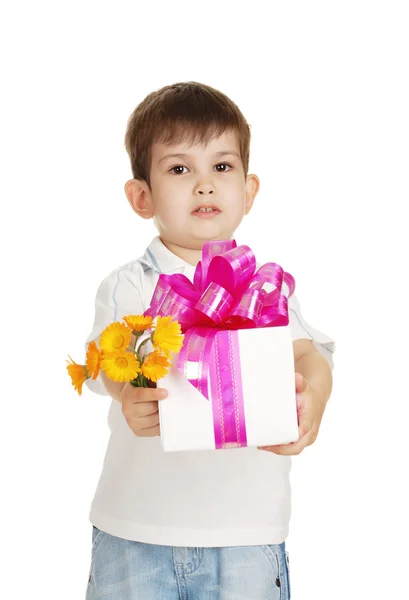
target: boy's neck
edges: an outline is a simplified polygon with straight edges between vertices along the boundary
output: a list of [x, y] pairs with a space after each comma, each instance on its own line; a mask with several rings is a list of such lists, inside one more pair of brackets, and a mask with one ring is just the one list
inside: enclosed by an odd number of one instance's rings
[[163, 244], [174, 254], [189, 264], [196, 267], [202, 256], [202, 249], [198, 250], [186, 248], [177, 245], [160, 238]]

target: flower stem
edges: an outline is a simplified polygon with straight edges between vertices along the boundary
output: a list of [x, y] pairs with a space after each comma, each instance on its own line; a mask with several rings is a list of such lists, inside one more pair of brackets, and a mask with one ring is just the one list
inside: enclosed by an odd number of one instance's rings
[[138, 351], [139, 353], [139, 351], [142, 347], [145, 344], [152, 339], [149, 337], [147, 338], [139, 345]]
[[135, 387], [148, 387], [148, 380], [142, 374], [138, 374], [138, 376], [134, 379], [130, 381], [131, 385], [132, 385]]

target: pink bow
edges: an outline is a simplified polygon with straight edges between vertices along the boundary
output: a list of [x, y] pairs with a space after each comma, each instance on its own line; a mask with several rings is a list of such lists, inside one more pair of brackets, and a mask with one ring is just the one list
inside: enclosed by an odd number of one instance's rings
[[[295, 287], [294, 278], [275, 263], [266, 263], [255, 272], [256, 266], [255, 255], [249, 247], [244, 245], [238, 246], [234, 240], [206, 242], [203, 246], [202, 259], [196, 267], [193, 284], [185, 275], [180, 274], [166, 275], [161, 273], [154, 292], [150, 308], [143, 314], [151, 316], [171, 316], [181, 324], [182, 332], [194, 327], [215, 327], [219, 329], [238, 329], [252, 327], [284, 326], [288, 324], [288, 298], [293, 294]], [[275, 288], [267, 292], [265, 287], [269, 285]]]

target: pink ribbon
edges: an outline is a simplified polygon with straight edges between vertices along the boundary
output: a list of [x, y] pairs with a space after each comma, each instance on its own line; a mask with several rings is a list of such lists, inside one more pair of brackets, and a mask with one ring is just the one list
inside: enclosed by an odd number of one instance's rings
[[[143, 314], [151, 316], [171, 316], [180, 323], [185, 336], [184, 343], [178, 357], [178, 367], [193, 386], [208, 399], [212, 397], [212, 405], [216, 448], [247, 446], [238, 338], [236, 329], [245, 328], [281, 326], [288, 326], [288, 298], [294, 293], [295, 285], [294, 278], [275, 263], [266, 263], [256, 271], [256, 257], [248, 245], [237, 246], [235, 240], [205, 242], [202, 251], [202, 259], [196, 267], [193, 283], [183, 274], [160, 275], [152, 298], [151, 307]], [[209, 395], [209, 381], [211, 390]]]

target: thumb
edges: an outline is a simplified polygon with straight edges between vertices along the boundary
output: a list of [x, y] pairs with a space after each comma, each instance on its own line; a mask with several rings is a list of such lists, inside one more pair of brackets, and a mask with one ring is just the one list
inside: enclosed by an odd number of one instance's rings
[[313, 426], [313, 419], [312, 415], [307, 412], [302, 411], [299, 418], [299, 434], [300, 438], [307, 434], [312, 428]]

